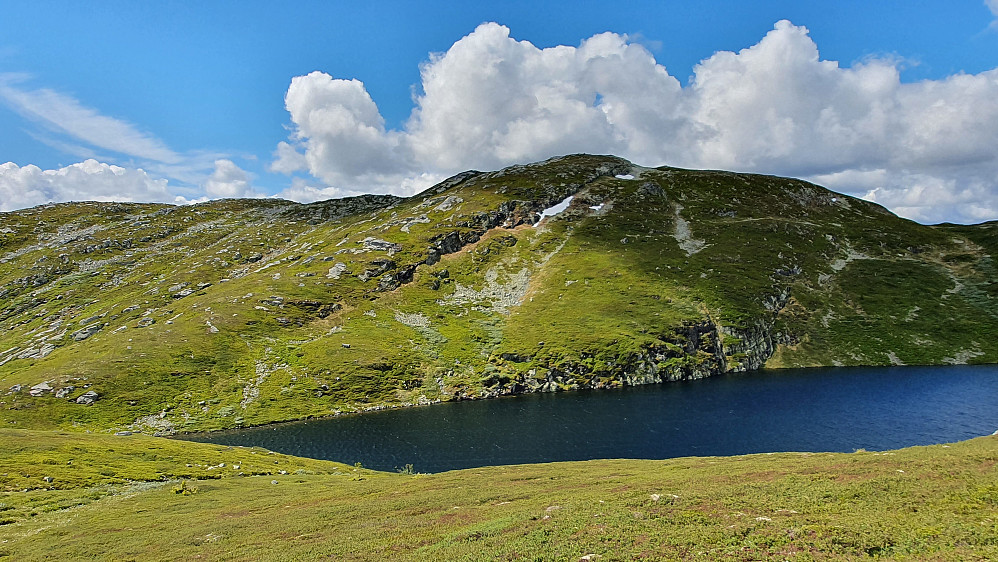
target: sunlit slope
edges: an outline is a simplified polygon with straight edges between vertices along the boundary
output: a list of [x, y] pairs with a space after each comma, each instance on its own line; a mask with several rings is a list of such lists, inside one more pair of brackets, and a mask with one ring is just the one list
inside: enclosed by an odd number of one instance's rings
[[988, 560], [998, 558], [998, 485], [996, 436], [958, 443], [885, 452], [805, 453], [674, 459], [662, 461], [611, 460], [484, 468], [429, 475], [379, 473], [331, 463], [277, 455], [258, 449], [242, 449], [137, 436], [121, 437], [2, 429], [0, 443], [9, 454], [0, 459], [0, 559], [278, 560], [345, 559], [372, 560], [599, 560], [845, 560], [880, 557], [920, 560]]
[[[53, 205], [0, 215], [0, 418], [13, 427], [85, 427], [169, 432], [233, 427], [391, 405], [581, 387], [603, 387], [702, 377], [726, 371], [785, 366], [991, 362], [998, 360], [994, 225], [929, 227], [898, 218], [880, 207], [797, 180], [723, 172], [641, 168], [619, 158], [578, 155], [488, 173], [466, 172], [411, 198], [369, 196], [304, 205], [274, 200], [225, 200], [190, 206], [87, 203]], [[572, 196], [566, 211], [540, 220], [542, 211]]]

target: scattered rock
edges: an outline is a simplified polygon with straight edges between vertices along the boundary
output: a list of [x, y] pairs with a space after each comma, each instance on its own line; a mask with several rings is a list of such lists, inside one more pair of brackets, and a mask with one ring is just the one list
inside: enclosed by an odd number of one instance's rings
[[99, 398], [99, 394], [93, 390], [87, 392], [80, 396], [76, 399], [76, 403], [86, 405], [91, 405], [96, 402]]
[[114, 434], [116, 436], [129, 436], [134, 435], [132, 431], [125, 430], [123, 431], [119, 431]]
[[87, 339], [97, 333], [101, 329], [103, 328], [103, 324], [99, 323], [89, 326], [76, 332], [72, 334], [73, 341], [82, 341]]
[[279, 307], [284, 304], [284, 297], [272, 295], [269, 298], [261, 299], [261, 302], [265, 304], [274, 306]]
[[364, 249], [370, 251], [386, 251], [390, 256], [399, 251], [404, 247], [400, 244], [394, 243], [372, 237], [366, 237], [362, 242]]
[[373, 260], [368, 268], [364, 272], [357, 276], [360, 280], [365, 282], [373, 278], [381, 275], [387, 271], [396, 268], [397, 264], [394, 261], [382, 258]]
[[430, 326], [430, 321], [426, 316], [420, 313], [411, 313], [395, 312], [395, 320], [407, 326], [417, 328], [425, 328]]
[[67, 386], [56, 390], [54, 394], [56, 398], [64, 398], [75, 390], [75, 386]]
[[400, 231], [408, 233], [411, 227], [417, 224], [426, 224], [430, 223], [430, 220], [425, 214], [415, 218], [410, 218], [401, 226]]
[[155, 319], [151, 317], [146, 317], [141, 319], [137, 323], [137, 327], [149, 327], [155, 323]]
[[337, 262], [334, 266], [329, 269], [327, 274], [327, 278], [334, 279], [339, 279], [342, 274], [348, 273], [346, 264], [341, 262]]
[[29, 394], [36, 397], [52, 391], [53, 389], [47, 382], [43, 382], [30, 387]]

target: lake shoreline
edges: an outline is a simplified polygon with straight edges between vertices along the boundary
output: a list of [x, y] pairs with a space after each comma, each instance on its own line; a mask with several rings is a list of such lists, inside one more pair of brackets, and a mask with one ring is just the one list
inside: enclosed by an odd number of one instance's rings
[[455, 403], [510, 398], [538, 394], [556, 394], [576, 392], [595, 392], [621, 390], [645, 386], [693, 383], [713, 378], [729, 376], [750, 376], [754, 374], [796, 371], [820, 371], [828, 369], [841, 370], [879, 368], [932, 368], [985, 366], [998, 364], [993, 363], [946, 364], [865, 365], [828, 365], [804, 367], [782, 367], [768, 368], [764, 367], [744, 371], [717, 373], [704, 377], [692, 379], [670, 380], [651, 380], [637, 379], [633, 382], [618, 385], [599, 387], [558, 388], [552, 391], [545, 391], [538, 388], [525, 387], [514, 392], [503, 389], [497, 392], [480, 395], [454, 394], [445, 399], [438, 398], [421, 402], [381, 403], [351, 411], [337, 411], [324, 415], [309, 415], [304, 417], [270, 421], [258, 424], [242, 425], [238, 427], [196, 431], [171, 430], [148, 433], [130, 428], [127, 431], [161, 437], [182, 439], [186, 436], [206, 436], [220, 433], [294, 423], [335, 419], [351, 416]]
[[[359, 460], [366, 466], [389, 468], [409, 464], [434, 465], [440, 461], [429, 452], [436, 450], [462, 467], [599, 458], [672, 458], [676, 456], [716, 456], [797, 450], [850, 452], [857, 449], [879, 450], [954, 441], [993, 433], [998, 412], [998, 376], [998, 365], [769, 369], [711, 377], [686, 384], [655, 384], [631, 386], [609, 392], [585, 389], [552, 393], [525, 393], [500, 401], [482, 399], [441, 402], [431, 409], [403, 406], [336, 416], [316, 417], [244, 428], [172, 435], [172, 439], [258, 446], [300, 456], [342, 461]], [[586, 443], [586, 452], [565, 444]]]

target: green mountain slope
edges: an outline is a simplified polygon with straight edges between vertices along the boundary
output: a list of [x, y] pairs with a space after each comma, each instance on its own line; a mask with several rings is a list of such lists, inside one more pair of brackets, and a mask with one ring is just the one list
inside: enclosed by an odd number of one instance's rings
[[[580, 387], [605, 387], [704, 377], [721, 372], [792, 366], [998, 362], [998, 278], [992, 256], [998, 251], [998, 224], [924, 226], [897, 217], [878, 206], [798, 180], [723, 172], [641, 168], [616, 157], [576, 155], [490, 173], [466, 172], [409, 199], [376, 195], [304, 205], [274, 200], [225, 200], [190, 206], [88, 203], [52, 205], [0, 215], [0, 416], [7, 427], [127, 429], [160, 432], [207, 430], [398, 405]], [[567, 210], [541, 219], [542, 211], [570, 197]]]

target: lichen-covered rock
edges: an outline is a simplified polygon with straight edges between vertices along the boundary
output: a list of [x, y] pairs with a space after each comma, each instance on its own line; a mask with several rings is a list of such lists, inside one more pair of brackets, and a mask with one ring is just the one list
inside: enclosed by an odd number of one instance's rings
[[77, 396], [76, 403], [78, 404], [87, 405], [91, 405], [99, 400], [100, 396], [96, 391], [90, 390], [78, 397]]
[[32, 386], [29, 390], [29, 394], [36, 397], [41, 396], [46, 393], [50, 393], [53, 389], [47, 382], [43, 382]]
[[387, 252], [389, 256], [390, 256], [399, 251], [404, 247], [400, 244], [390, 242], [372, 237], [368, 237], [362, 240], [363, 249], [370, 251], [382, 251]]
[[327, 275], [327, 278], [334, 279], [340, 279], [340, 276], [346, 273], [349, 273], [346, 264], [341, 262], [336, 262], [333, 267], [329, 268]]
[[103, 324], [97, 323], [86, 327], [72, 334], [73, 341], [82, 341], [87, 339], [95, 334], [103, 328]]

